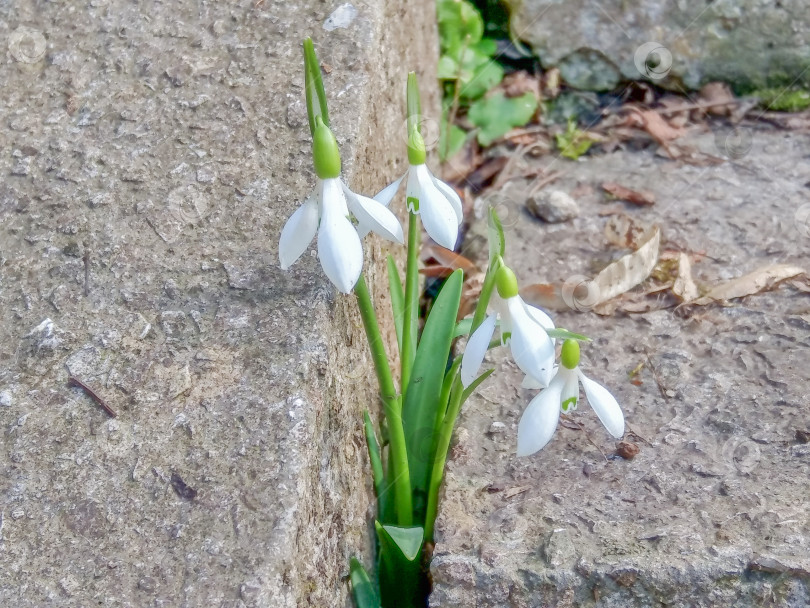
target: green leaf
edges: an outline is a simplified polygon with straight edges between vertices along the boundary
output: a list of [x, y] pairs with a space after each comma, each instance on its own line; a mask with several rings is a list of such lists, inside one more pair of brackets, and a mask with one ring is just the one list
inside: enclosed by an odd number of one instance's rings
[[507, 99], [501, 91], [490, 97], [478, 101], [472, 104], [469, 111], [468, 117], [475, 125], [479, 127], [478, 140], [482, 146], [487, 146], [507, 133], [512, 128], [525, 125], [533, 116], [537, 108], [537, 99], [531, 92], [518, 97]]
[[472, 318], [466, 318], [456, 323], [453, 335], [454, 338], [462, 336], [469, 335], [471, 331], [473, 320]]
[[400, 277], [393, 257], [390, 254], [387, 258], [387, 262], [389, 286], [393, 316], [398, 345], [401, 352], [402, 346], [402, 337], [404, 313], [404, 293]]
[[305, 63], [305, 93], [308, 117], [311, 134], [314, 134], [315, 124], [315, 117], [320, 115], [327, 128], [330, 124], [328, 113], [327, 100], [324, 88], [320, 66], [314, 48], [311, 38], [306, 38], [303, 43]]
[[503, 257], [505, 254], [505, 234], [500, 220], [494, 207], [490, 207], [488, 215], [488, 234], [489, 256], [490, 266], [497, 256]]
[[480, 384], [494, 372], [494, 369], [489, 369], [483, 373], [472, 382], [468, 387], [463, 390], [461, 400], [462, 405]]
[[476, 52], [482, 55], [490, 57], [494, 56], [497, 52], [497, 44], [496, 40], [489, 38], [483, 38], [480, 42], [470, 47]]
[[459, 64], [454, 58], [448, 55], [442, 55], [437, 65], [437, 76], [439, 80], [456, 80], [459, 75]]
[[368, 411], [364, 411], [364, 427], [372, 473], [373, 481], [378, 501], [378, 517], [384, 518], [386, 511], [386, 505], [388, 498], [388, 492], [381, 459], [381, 452]]
[[[421, 556], [424, 534], [423, 527], [402, 527], [383, 525], [377, 520], [375, 526], [379, 542], [379, 566], [378, 570], [382, 603], [387, 608], [417, 608], [425, 591], [421, 588]], [[424, 605], [424, 599], [420, 605]]]
[[467, 137], [467, 132], [455, 125], [450, 125], [448, 134], [447, 121], [445, 118], [440, 125], [439, 149], [440, 157], [442, 161], [446, 160], [456, 155], [463, 146]]
[[[474, 100], [480, 98], [487, 92], [496, 86], [503, 80], [504, 74], [504, 70], [502, 66], [493, 60], [487, 58], [486, 61], [481, 63], [473, 70], [470, 76], [468, 71], [462, 71], [462, 76], [459, 83], [460, 87], [459, 94], [462, 99], [469, 100]], [[485, 57], [481, 55], [477, 57]]]
[[591, 339], [585, 335], [579, 334], [560, 328], [557, 328], [549, 330], [547, 328], [546, 332], [551, 338], [560, 339], [570, 339], [580, 341], [591, 341]]
[[463, 274], [461, 270], [456, 270], [446, 280], [427, 318], [411, 372], [402, 412], [411, 481], [413, 490], [415, 522], [423, 521], [429, 477], [432, 466], [432, 452], [434, 441], [436, 415], [460, 302]]
[[436, 5], [441, 47], [442, 52], [456, 53], [465, 46], [471, 46], [477, 44], [483, 36], [484, 24], [480, 13], [471, 3], [464, 0], [438, 0]]
[[351, 585], [356, 607], [359, 608], [380, 608], [381, 606], [379, 597], [376, 590], [363, 566], [356, 558], [352, 557], [350, 561], [350, 577]]

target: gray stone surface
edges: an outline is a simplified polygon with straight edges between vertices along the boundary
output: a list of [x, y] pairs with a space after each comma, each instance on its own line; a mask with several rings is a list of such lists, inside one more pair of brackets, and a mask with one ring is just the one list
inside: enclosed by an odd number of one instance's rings
[[684, 86], [695, 89], [708, 82], [718, 80], [731, 83], [740, 89], [790, 85], [809, 86], [810, 82], [810, 17], [805, 0], [783, 0], [779, 2], [765, 2], [761, 0], [719, 0], [712, 2], [645, 0], [628, 2], [624, 0], [509, 0], [512, 10], [511, 28], [514, 34], [529, 44], [546, 67], [559, 66], [564, 78], [575, 87], [596, 90], [612, 89], [620, 79], [649, 79], [665, 86]]
[[[766, 606], [799, 608], [810, 604], [810, 451], [807, 406], [810, 388], [810, 295], [789, 283], [774, 291], [721, 305], [677, 310], [670, 308], [607, 317], [570, 310], [554, 315], [558, 325], [596, 338], [583, 348], [583, 372], [610, 387], [623, 407], [629, 429], [643, 436], [625, 435], [641, 449], [632, 461], [617, 457], [616, 444], [584, 401], [573, 416], [596, 445], [574, 424], [561, 424], [548, 447], [530, 458], [514, 457], [518, 418], [535, 391], [519, 389], [522, 376], [503, 350], [490, 355], [496, 371], [464, 408], [458, 427], [437, 529], [432, 607], [673, 607]], [[525, 284], [591, 276], [623, 251], [609, 247], [605, 237], [606, 213], [625, 213], [640, 223], [661, 225], [663, 250], [692, 252], [697, 258], [693, 268], [698, 285], [709, 285], [773, 263], [807, 264], [810, 257], [810, 202], [806, 158], [810, 149], [805, 135], [749, 128], [750, 146], [720, 165], [693, 166], [662, 158], [650, 150], [586, 156], [578, 162], [546, 158], [538, 162], [565, 175], [548, 188], [579, 192], [581, 216], [567, 224], [545, 225], [524, 212], [507, 216], [507, 261]], [[599, 186], [604, 180], [655, 192], [657, 204], [642, 208], [605, 200]], [[690, 136], [684, 143], [714, 156], [722, 154], [727, 131]], [[517, 185], [510, 196], [518, 203], [529, 184]], [[637, 386], [628, 375], [642, 364]]]
[[[350, 186], [370, 193], [404, 169], [404, 142], [395, 138], [403, 120], [407, 69], [421, 70], [423, 87], [429, 93], [436, 45], [431, 2], [283, 2], [268, 0], [134, 3], [120, 0], [59, 2], [0, 2], [0, 401], [0, 606], [348, 606], [345, 576], [351, 554], [369, 560], [369, 488], [361, 412], [375, 403], [375, 384], [353, 298], [336, 294], [309, 252], [288, 274], [279, 270], [277, 244], [281, 225], [314, 186], [303, 90], [301, 39], [312, 34], [326, 72], [325, 83]], [[67, 387], [68, 372], [86, 382], [119, 414], [112, 420], [81, 389]], [[374, 236], [365, 242], [374, 287], [384, 246]]]

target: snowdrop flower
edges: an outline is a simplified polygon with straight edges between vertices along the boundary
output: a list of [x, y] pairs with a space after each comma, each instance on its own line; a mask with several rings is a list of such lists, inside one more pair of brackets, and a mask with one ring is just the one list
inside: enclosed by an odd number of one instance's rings
[[[510, 345], [514, 361], [526, 375], [523, 386], [547, 386], [553, 373], [555, 349], [554, 342], [547, 334], [547, 329], [554, 329], [554, 324], [550, 317], [540, 309], [527, 305], [518, 294], [517, 280], [512, 270], [505, 266], [501, 266], [496, 273], [496, 283], [498, 294], [504, 300], [500, 314], [501, 322], [502, 341]], [[461, 370], [461, 379], [464, 386], [469, 386], [477, 376], [495, 329], [497, 314], [491, 314], [470, 337], [462, 359]]]
[[340, 178], [341, 163], [336, 140], [330, 129], [317, 117], [313, 137], [313, 159], [318, 180], [316, 190], [291, 216], [282, 230], [279, 243], [279, 254], [281, 269], [286, 270], [305, 252], [317, 232], [318, 236], [318, 255], [324, 272], [341, 293], [350, 293], [357, 281], [363, 268], [363, 252], [358, 231], [349, 219], [349, 210], [356, 217], [360, 231], [372, 230], [386, 239], [400, 243], [404, 242], [402, 227], [395, 215], [379, 202], [351, 191]]
[[429, 236], [442, 247], [454, 250], [458, 237], [458, 230], [463, 218], [462, 204], [460, 198], [453, 188], [435, 177], [426, 166], [426, 148], [422, 137], [415, 126], [410, 131], [408, 142], [408, 152], [409, 168], [405, 175], [388, 186], [373, 198], [387, 207], [399, 188], [402, 181], [407, 177], [406, 200], [409, 212], [421, 215], [423, 225]]
[[576, 409], [579, 396], [579, 383], [581, 382], [589, 403], [610, 434], [619, 439], [624, 433], [624, 417], [615, 397], [605, 388], [596, 382], [586, 377], [579, 368], [580, 351], [578, 342], [574, 340], [564, 340], [560, 360], [561, 364], [547, 388], [541, 391], [528, 405], [519, 422], [517, 456], [528, 456], [540, 450], [550, 441], [557, 427], [560, 411], [567, 412]]

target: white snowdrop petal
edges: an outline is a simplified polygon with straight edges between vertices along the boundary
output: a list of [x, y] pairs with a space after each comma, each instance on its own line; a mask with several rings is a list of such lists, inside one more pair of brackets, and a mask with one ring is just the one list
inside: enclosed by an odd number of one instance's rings
[[404, 243], [403, 231], [400, 223], [394, 214], [378, 201], [353, 192], [343, 185], [349, 209], [357, 219], [360, 226], [366, 231], [371, 230], [388, 240], [400, 243]]
[[306, 250], [309, 246], [317, 231], [319, 218], [318, 207], [315, 197], [309, 197], [289, 218], [282, 230], [279, 242], [279, 256], [281, 268], [286, 271]]
[[463, 386], [466, 388], [478, 377], [480, 368], [482, 364], [495, 329], [496, 321], [496, 315], [492, 314], [487, 317], [470, 337], [464, 352], [461, 365], [460, 375]]
[[432, 181], [439, 191], [442, 192], [452, 206], [457, 218], [458, 224], [460, 224], [463, 220], [463, 209], [461, 200], [458, 194], [451, 186], [440, 180], [431, 174]]
[[[363, 253], [360, 239], [353, 225], [346, 217], [346, 204], [339, 180], [325, 180], [322, 197], [322, 212], [320, 226], [318, 233], [318, 255], [325, 274], [342, 293], [350, 293], [362, 272], [363, 260]], [[335, 185], [326, 182], [339, 182]]]
[[553, 369], [555, 352], [553, 343], [543, 328], [526, 312], [522, 301], [517, 295], [506, 300], [511, 320], [511, 337], [509, 341], [514, 361], [523, 372], [546, 384], [550, 383]]
[[578, 375], [583, 387], [588, 401], [609, 433], [616, 438], [622, 438], [625, 426], [623, 414], [614, 396], [604, 387], [598, 383], [588, 378], [579, 370]]
[[527, 374], [521, 383], [521, 388], [528, 389], [542, 389], [546, 387], [546, 385], [531, 376]]
[[400, 186], [407, 173], [384, 188], [379, 192], [373, 196], [373, 199], [384, 205], [386, 207], [388, 207]]
[[420, 189], [419, 208], [423, 224], [428, 235], [439, 245], [450, 250], [454, 250], [458, 236], [458, 224], [455, 212], [444, 194], [437, 189], [425, 165], [419, 165], [411, 169], [416, 173]]
[[527, 456], [535, 453], [547, 445], [555, 432], [559, 420], [560, 406], [560, 397], [564, 382], [563, 377], [558, 375], [554, 378], [549, 386], [532, 399], [521, 417], [518, 427], [517, 456]]

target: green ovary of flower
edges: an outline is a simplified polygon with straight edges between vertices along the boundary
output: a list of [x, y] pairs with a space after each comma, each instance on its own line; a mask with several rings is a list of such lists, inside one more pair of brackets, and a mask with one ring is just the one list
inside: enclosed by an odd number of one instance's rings
[[574, 369], [578, 366], [580, 359], [580, 349], [579, 344], [576, 340], [568, 339], [564, 341], [561, 351], [560, 361], [563, 366], [568, 369]]
[[315, 120], [316, 126], [313, 133], [313, 141], [312, 145], [314, 166], [317, 177], [321, 179], [327, 179], [339, 177], [341, 169], [341, 162], [337, 142], [332, 132], [324, 123], [321, 117], [317, 116]]
[[426, 161], [426, 149], [424, 141], [415, 124], [410, 130], [407, 149], [408, 151], [408, 160], [410, 165], [423, 165]]
[[508, 266], [501, 266], [497, 271], [495, 280], [498, 293], [502, 299], [507, 299], [518, 295], [519, 291], [516, 277], [513, 271]]

